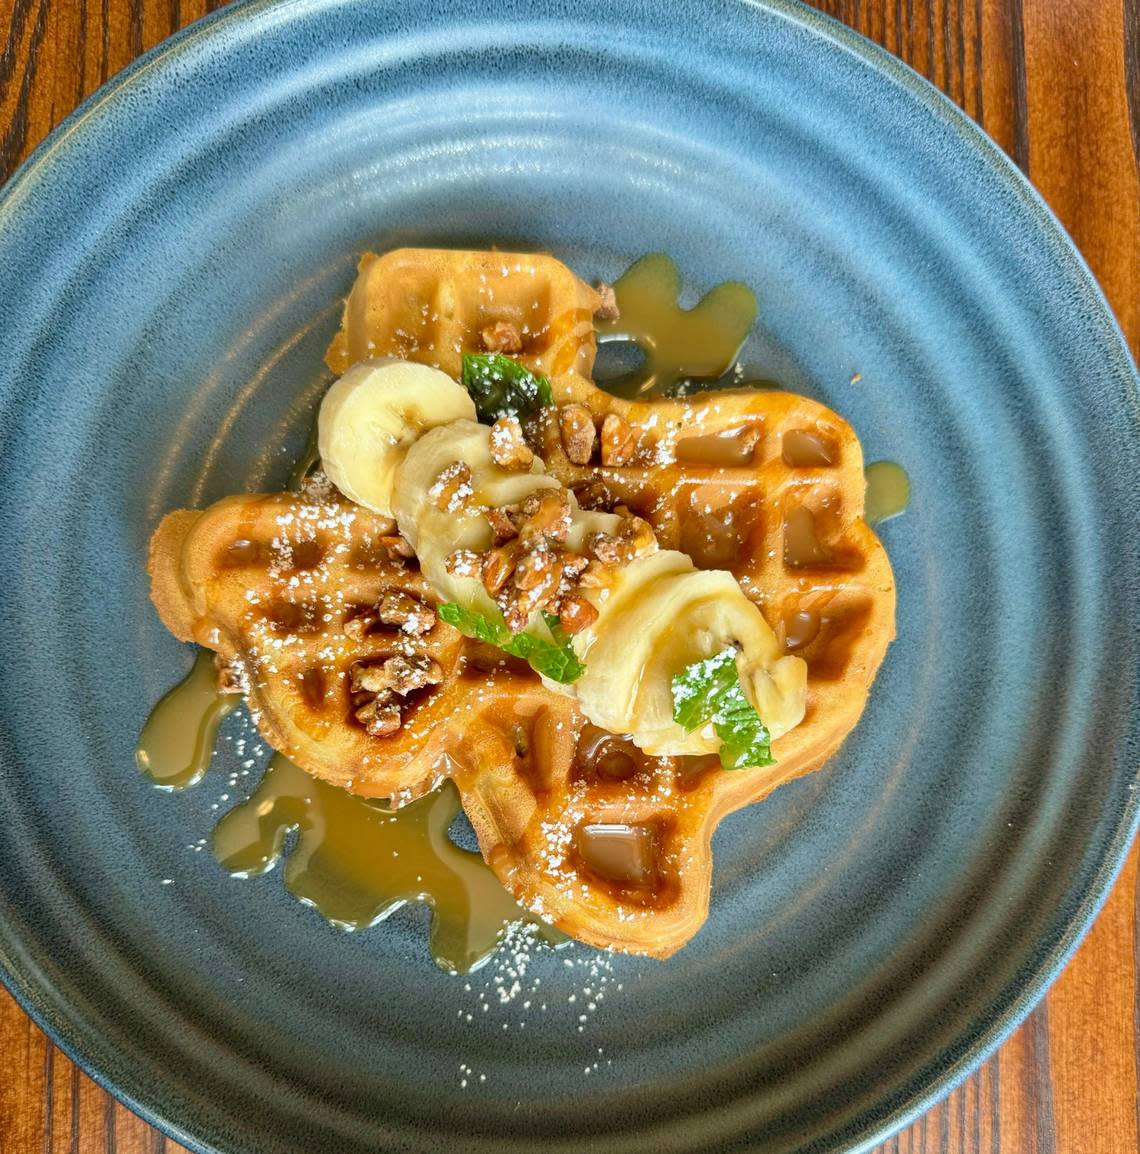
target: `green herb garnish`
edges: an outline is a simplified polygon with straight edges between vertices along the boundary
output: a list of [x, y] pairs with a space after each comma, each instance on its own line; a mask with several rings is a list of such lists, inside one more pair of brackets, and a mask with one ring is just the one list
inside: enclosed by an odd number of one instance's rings
[[554, 405], [553, 393], [549, 380], [544, 376], [534, 374], [518, 361], [501, 354], [464, 354], [462, 361], [462, 383], [473, 399], [479, 420], [485, 423], [491, 423], [503, 416], [524, 417], [534, 415], [540, 408]]
[[481, 613], [467, 609], [456, 603], [445, 603], [438, 606], [437, 615], [443, 621], [453, 626], [466, 636], [491, 644], [509, 654], [526, 660], [533, 670], [555, 682], [568, 683], [575, 681], [584, 673], [585, 667], [574, 653], [569, 638], [561, 627], [558, 617], [544, 612], [543, 617], [551, 635], [551, 640], [528, 632], [512, 634], [501, 619], [497, 621]]
[[710, 722], [721, 741], [720, 758], [723, 769], [758, 767], [774, 764], [770, 749], [770, 733], [743, 692], [736, 663], [736, 649], [729, 647], [717, 655], [691, 665], [672, 679], [675, 721], [690, 732]]

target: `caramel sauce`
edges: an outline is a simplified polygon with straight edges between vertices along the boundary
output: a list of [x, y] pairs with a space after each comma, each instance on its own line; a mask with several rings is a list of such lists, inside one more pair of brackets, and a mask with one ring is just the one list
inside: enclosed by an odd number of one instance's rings
[[834, 442], [824, 434], [810, 430], [789, 430], [782, 437], [782, 458], [789, 467], [798, 468], [829, 467], [835, 465], [838, 459], [838, 451]]
[[746, 426], [739, 429], [728, 430], [718, 433], [684, 437], [676, 443], [676, 460], [681, 463], [720, 468], [742, 468], [753, 464], [756, 447], [762, 436], [762, 430], [756, 426]]
[[212, 652], [204, 649], [198, 653], [189, 675], [162, 697], [152, 711], [140, 735], [136, 751], [136, 763], [158, 786], [172, 791], [187, 788], [200, 780], [209, 766], [219, 723], [235, 708], [240, 699], [236, 694], [219, 694], [217, 687], [217, 675]]
[[754, 292], [741, 282], [725, 282], [711, 289], [693, 309], [683, 309], [678, 302], [682, 279], [674, 262], [666, 254], [656, 253], [639, 258], [613, 285], [620, 315], [616, 320], [597, 322], [599, 342], [632, 341], [643, 350], [646, 359], [641, 369], [601, 383], [607, 390], [623, 397], [665, 392], [684, 378], [716, 379], [732, 366], [756, 317], [757, 305]]
[[579, 825], [576, 835], [576, 850], [583, 864], [604, 880], [621, 885], [644, 887], [654, 884], [657, 879], [657, 851], [655, 830], [650, 826], [639, 824], [609, 823]]
[[289, 832], [297, 831], [297, 843], [284, 862], [285, 888], [334, 924], [354, 931], [377, 923], [409, 901], [423, 901], [432, 908], [429, 948], [438, 965], [451, 972], [467, 972], [493, 953], [507, 926], [526, 917], [479, 856], [452, 843], [447, 831], [460, 810], [459, 793], [451, 781], [421, 799], [394, 811], [309, 776], [282, 755], [276, 754], [252, 796], [225, 815], [214, 828], [213, 852], [223, 867], [233, 875], [246, 878], [267, 872], [281, 859]]
[[910, 496], [910, 486], [908, 474], [899, 464], [891, 461], [876, 461], [865, 468], [866, 492], [864, 518], [868, 524], [874, 525], [901, 514], [908, 507]]

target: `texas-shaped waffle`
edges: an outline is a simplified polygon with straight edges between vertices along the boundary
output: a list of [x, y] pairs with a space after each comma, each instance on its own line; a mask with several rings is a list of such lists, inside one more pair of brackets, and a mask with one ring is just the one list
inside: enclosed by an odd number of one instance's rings
[[[774, 766], [725, 772], [716, 758], [647, 757], [628, 739], [591, 726], [570, 698], [546, 689], [528, 668], [422, 614], [414, 630], [382, 604], [434, 606], [436, 600], [388, 520], [317, 486], [299, 493], [231, 497], [202, 512], [180, 511], [167, 516], [151, 541], [152, 594], [164, 622], [176, 636], [206, 645], [237, 670], [265, 739], [311, 773], [366, 795], [411, 799], [447, 775], [455, 780], [485, 859], [515, 898], [575, 938], [604, 947], [666, 958], [690, 939], [708, 915], [712, 834], [722, 817], [823, 764], [855, 724], [894, 630], [894, 585], [886, 553], [863, 519], [863, 453], [851, 427], [822, 404], [781, 392], [723, 391], [681, 400], [624, 401], [604, 393], [581, 374], [593, 365], [593, 335], [579, 331], [572, 343], [532, 349], [531, 366], [552, 376], [556, 407], [545, 414], [536, 433], [547, 468], [589, 507], [625, 506], [651, 523], [662, 547], [685, 550], [699, 567], [729, 569], [762, 611], [785, 649], [804, 658], [809, 671], [805, 720], [773, 744]], [[353, 348], [353, 315], [368, 318], [370, 340], [387, 352], [384, 317], [434, 314], [442, 294], [458, 302], [485, 288], [487, 263], [467, 254], [424, 253], [419, 281], [415, 250], [400, 250], [399, 304], [383, 304], [392, 282], [358, 281], [337, 344]], [[558, 263], [550, 259], [492, 253], [515, 313], [537, 317], [537, 332], [571, 331], [556, 321], [596, 302], [584, 285], [554, 293], [565, 279], [526, 271]], [[356, 717], [369, 703], [353, 669], [396, 654], [435, 670], [430, 684], [414, 685], [401, 701], [400, 727], [389, 734], [370, 733]], [[599, 426], [608, 413], [623, 418], [633, 439], [622, 464], [572, 463], [563, 444], [559, 411], [570, 404], [585, 406]], [[482, 350], [497, 318], [483, 312], [461, 329], [422, 329], [402, 356], [449, 366], [455, 352]], [[514, 276], [540, 284], [529, 304]], [[568, 357], [578, 371], [558, 373], [554, 361]]]

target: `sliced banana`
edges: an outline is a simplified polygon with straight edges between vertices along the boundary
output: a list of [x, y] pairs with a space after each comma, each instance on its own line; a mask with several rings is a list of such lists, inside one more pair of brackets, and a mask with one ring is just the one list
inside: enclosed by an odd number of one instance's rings
[[409, 447], [429, 429], [476, 416], [475, 405], [464, 388], [438, 369], [393, 358], [384, 358], [360, 362], [341, 376], [324, 397], [318, 419], [318, 445], [324, 471], [340, 491], [355, 502], [384, 515], [392, 515], [392, 496], [396, 471]]

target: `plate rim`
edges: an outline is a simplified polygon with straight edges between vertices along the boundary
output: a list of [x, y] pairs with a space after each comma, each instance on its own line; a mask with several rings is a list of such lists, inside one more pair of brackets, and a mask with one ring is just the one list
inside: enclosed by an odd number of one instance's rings
[[[1087, 321], [1097, 328], [1122, 378], [1131, 378], [1132, 400], [1140, 412], [1140, 373], [1111, 305], [1083, 254], [1027, 175], [977, 123], [947, 95], [895, 54], [829, 15], [796, 0], [725, 0], [725, 7], [747, 9], [762, 18], [773, 17], [803, 28], [866, 64], [880, 76], [900, 86], [945, 125], [1016, 194], [1020, 204], [1035, 219], [1054, 258], [1068, 265], [1090, 308]], [[995, 1016], [970, 1046], [942, 1066], [926, 1090], [897, 1105], [843, 1149], [845, 1154], [865, 1154], [932, 1109], [993, 1055], [1039, 1004], [1081, 944], [1107, 900], [1140, 828], [1140, 790], [1132, 789], [1124, 801], [1118, 821], [1093, 878], [1060, 937], [1059, 948], [1039, 962], [1010, 1004]], [[48, 179], [55, 156], [123, 91], [145, 74], [189, 52], [199, 41], [215, 36], [223, 26], [254, 23], [268, 13], [336, 7], [336, 0], [238, 0], [174, 32], [124, 67], [80, 103], [27, 156], [0, 188], [0, 226], [38, 179]], [[5, 934], [0, 933], [0, 981], [55, 1048], [106, 1092], [154, 1128], [197, 1154], [248, 1154], [204, 1144], [169, 1115], [114, 1083], [81, 1049], [92, 1037], [79, 1023], [56, 1015], [45, 988], [9, 949]], [[662, 5], [665, 0], [642, 0], [647, 5]], [[1133, 772], [1140, 784], [1140, 763]], [[379, 0], [388, 7], [395, 0]]]

